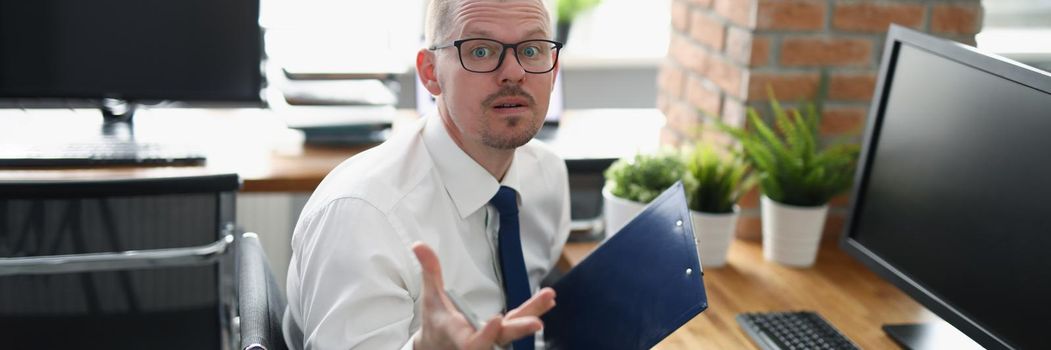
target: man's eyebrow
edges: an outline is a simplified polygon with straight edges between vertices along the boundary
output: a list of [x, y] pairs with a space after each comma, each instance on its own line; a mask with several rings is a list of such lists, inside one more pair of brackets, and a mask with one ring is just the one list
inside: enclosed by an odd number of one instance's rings
[[[493, 34], [489, 31], [480, 29], [465, 31], [463, 34], [465, 38], [492, 38]], [[532, 38], [535, 36], [540, 35], [546, 37], [546, 31], [541, 28], [537, 28], [531, 31], [525, 35], [526, 39]]]
[[546, 39], [546, 34], [547, 34], [545, 30], [541, 28], [537, 28], [527, 34], [526, 37], [529, 38], [538, 35], [543, 35]]
[[484, 30], [470, 30], [472, 31], [467, 31], [463, 32], [464, 38], [477, 38], [481, 37], [484, 38], [488, 38], [492, 36], [492, 33], [488, 31]]

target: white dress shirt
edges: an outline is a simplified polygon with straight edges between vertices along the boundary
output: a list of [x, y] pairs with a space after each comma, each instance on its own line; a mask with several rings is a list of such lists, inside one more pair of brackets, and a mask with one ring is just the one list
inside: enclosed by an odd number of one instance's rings
[[302, 330], [306, 349], [412, 349], [411, 337], [421, 328], [421, 269], [410, 247], [415, 240], [427, 243], [439, 256], [445, 288], [457, 293], [482, 321], [505, 310], [496, 244], [499, 215], [489, 202], [501, 185], [515, 189], [519, 196], [522, 249], [532, 291], [558, 260], [569, 232], [569, 196], [566, 163], [536, 139], [516, 150], [511, 166], [500, 182], [460, 149], [449, 136], [437, 115], [430, 115], [407, 132], [398, 133], [388, 141], [343, 162], [322, 181], [305, 206], [294, 231], [287, 285], [289, 315]]

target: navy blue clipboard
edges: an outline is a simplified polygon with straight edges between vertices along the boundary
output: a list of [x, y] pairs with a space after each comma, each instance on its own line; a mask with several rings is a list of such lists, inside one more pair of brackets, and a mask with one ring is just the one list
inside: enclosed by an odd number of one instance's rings
[[553, 285], [556, 292], [556, 306], [542, 317], [544, 324], [544, 335], [548, 349], [649, 349], [708, 307], [707, 298], [689, 211], [681, 183], [677, 183], [654, 200], [636, 217]]

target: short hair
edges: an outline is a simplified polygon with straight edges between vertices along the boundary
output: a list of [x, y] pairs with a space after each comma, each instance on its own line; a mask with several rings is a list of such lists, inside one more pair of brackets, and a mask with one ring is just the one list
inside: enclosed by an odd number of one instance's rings
[[425, 40], [427, 48], [438, 44], [438, 42], [444, 40], [448, 36], [451, 25], [451, 19], [454, 8], [459, 5], [459, 0], [430, 0], [428, 6], [425, 19]]
[[[463, 0], [430, 0], [428, 6], [425, 19], [425, 43], [426, 47], [431, 47], [438, 44], [442, 41], [448, 40], [451, 28], [453, 13], [460, 5]], [[534, 0], [541, 3], [547, 13], [546, 4], [541, 0]], [[548, 25], [550, 23], [550, 12], [547, 16]], [[498, 1], [505, 2], [510, 0], [500, 0]]]

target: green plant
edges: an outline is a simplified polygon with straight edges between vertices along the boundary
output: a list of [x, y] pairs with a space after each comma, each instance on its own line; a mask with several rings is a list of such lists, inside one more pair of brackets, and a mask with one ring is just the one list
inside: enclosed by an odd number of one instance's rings
[[557, 16], [558, 14], [557, 22], [562, 23], [570, 23], [578, 14], [591, 8], [597, 5], [602, 0], [558, 0], [557, 9]]
[[694, 151], [686, 156], [686, 162], [687, 174], [696, 180], [697, 186], [689, 203], [690, 209], [707, 213], [732, 213], [734, 206], [743, 194], [750, 190], [755, 183], [754, 178], [749, 173], [749, 167], [744, 156], [740, 153], [734, 152], [722, 157], [711, 145], [699, 144]]
[[620, 159], [614, 162], [604, 173], [610, 193], [618, 197], [647, 204], [676, 182], [682, 180], [687, 194], [692, 193], [696, 187], [696, 181], [686, 175], [686, 167], [681, 155], [677, 152], [665, 151], [650, 155], [639, 154], [631, 158]]
[[777, 128], [777, 133], [761, 119], [755, 109], [749, 108], [748, 113], [749, 131], [720, 124], [721, 128], [740, 141], [750, 164], [758, 172], [760, 188], [764, 195], [777, 202], [800, 206], [816, 206], [825, 204], [834, 196], [850, 188], [859, 151], [858, 144], [844, 143], [823, 147], [817, 141], [820, 96], [815, 102], [805, 103], [805, 116], [797, 109], [785, 110], [778, 101], [772, 89], [767, 87], [771, 108]]

